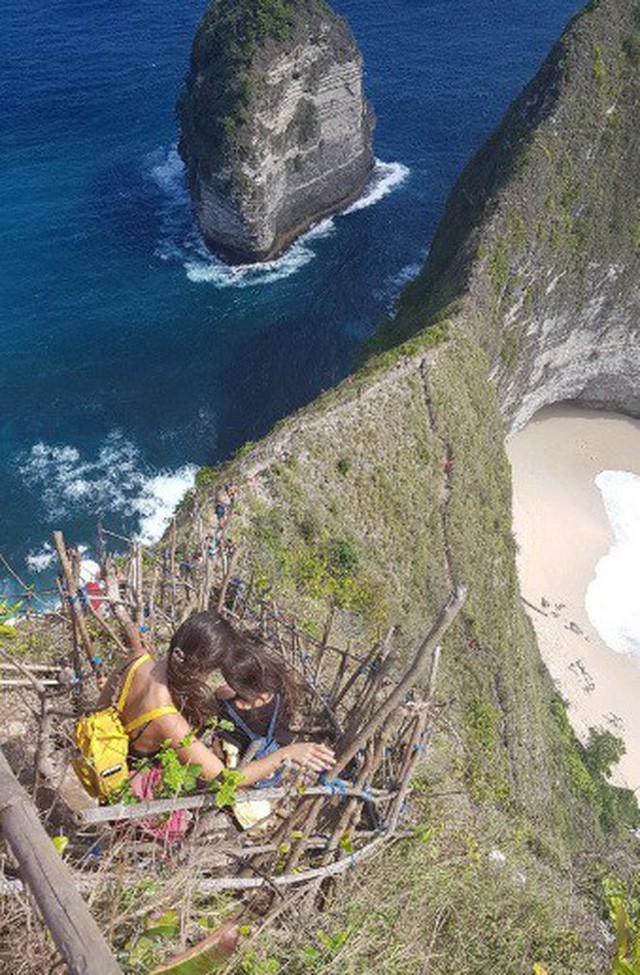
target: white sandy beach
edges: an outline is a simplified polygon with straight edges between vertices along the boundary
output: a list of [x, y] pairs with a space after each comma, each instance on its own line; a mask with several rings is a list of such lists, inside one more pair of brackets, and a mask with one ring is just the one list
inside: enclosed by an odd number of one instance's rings
[[640, 788], [640, 656], [618, 653], [608, 647], [589, 620], [585, 606], [585, 593], [594, 576], [596, 563], [610, 550], [614, 538], [595, 479], [603, 470], [627, 471], [640, 475], [640, 422], [614, 415], [560, 405], [542, 410], [528, 426], [508, 440], [507, 450], [513, 469], [514, 529], [519, 548], [518, 563], [522, 594], [534, 609], [527, 607], [538, 636], [541, 653], [563, 697], [570, 702], [569, 714], [577, 734], [583, 739], [590, 727], [607, 728], [624, 739], [627, 751], [612, 777], [617, 784]]

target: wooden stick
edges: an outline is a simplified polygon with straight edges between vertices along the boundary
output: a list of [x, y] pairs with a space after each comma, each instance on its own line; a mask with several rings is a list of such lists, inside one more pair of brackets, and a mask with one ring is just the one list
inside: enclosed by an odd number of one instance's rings
[[175, 623], [176, 615], [176, 535], [176, 520], [174, 516], [171, 522], [170, 533], [170, 550], [169, 573], [171, 588], [171, 613], [173, 622]]
[[2, 664], [2, 668], [10, 667], [22, 674], [28, 684], [34, 688], [40, 696], [45, 695], [45, 685], [47, 682], [39, 678], [26, 666], [6, 652], [1, 646], [0, 649], [0, 654], [8, 663]]
[[[343, 859], [328, 865], [303, 871], [277, 875], [269, 878], [269, 883], [278, 886], [289, 886], [317, 879], [321, 879], [345, 872], [358, 862], [368, 858], [379, 849], [393, 837], [391, 833], [385, 832], [361, 849], [352, 853]], [[266, 881], [261, 878], [226, 878], [214, 879], [204, 878], [196, 882], [196, 889], [202, 893], [220, 890], [245, 890], [264, 886]]]
[[84, 618], [78, 607], [78, 596], [71, 564], [68, 558], [62, 532], [54, 530], [53, 537], [60, 564], [67, 587], [66, 595], [72, 618], [80, 637], [81, 642], [91, 666], [95, 670], [94, 658], [95, 654], [92, 642], [86, 627]]
[[[370, 843], [341, 860], [328, 865], [299, 872], [273, 876], [268, 879], [269, 885], [282, 886], [289, 886], [342, 873], [376, 853], [386, 843], [406, 837], [407, 834], [394, 835], [387, 831], [376, 836]], [[193, 890], [202, 893], [227, 890], [248, 890], [264, 886], [267, 881], [261, 878], [229, 877], [225, 878], [203, 878], [194, 881]], [[103, 879], [98, 875], [77, 874], [75, 878], [75, 888], [85, 891], [91, 891]], [[24, 886], [21, 881], [0, 879], [0, 894], [5, 895], [22, 893]], [[109, 969], [85, 968], [86, 975], [108, 975], [112, 972], [120, 972], [120, 969]], [[72, 885], [74, 880], [68, 877], [67, 884]], [[80, 970], [72, 969], [73, 973], [80, 975]]]
[[54, 848], [39, 820], [37, 813], [0, 750], [0, 825], [2, 833], [19, 865], [22, 877], [35, 899], [59, 951], [73, 975], [122, 975], [121, 970], [83, 900], [74, 885], [73, 876]]
[[420, 645], [412, 662], [403, 677], [375, 714], [360, 731], [356, 736], [343, 742], [340, 751], [340, 756], [328, 775], [330, 779], [336, 777], [340, 773], [386, 719], [402, 702], [411, 688], [416, 684], [423, 674], [440, 640], [459, 614], [466, 600], [467, 590], [462, 585], [451, 598]]
[[[141, 819], [156, 815], [160, 815], [182, 809], [202, 809], [216, 806], [216, 798], [214, 794], [197, 794], [195, 795], [166, 799], [148, 800], [132, 804], [121, 803], [102, 807], [90, 807], [79, 813], [80, 820], [85, 823], [110, 822]], [[301, 797], [316, 797], [357, 798], [370, 802], [382, 802], [392, 797], [395, 793], [382, 790], [369, 790], [344, 787], [344, 791], [335, 787], [319, 786], [306, 789]], [[265, 788], [255, 792], [239, 790], [237, 796], [238, 802], [249, 801], [256, 798], [274, 800], [290, 797], [290, 791], [284, 788]]]
[[231, 556], [228, 567], [219, 594], [217, 608], [219, 613], [224, 608], [228, 587], [236, 567], [240, 552], [239, 548], [235, 548]]
[[123, 652], [126, 656], [130, 651], [120, 639], [113, 628], [109, 625], [99, 612], [94, 607], [90, 597], [87, 604], [90, 612], [92, 616], [101, 627]]

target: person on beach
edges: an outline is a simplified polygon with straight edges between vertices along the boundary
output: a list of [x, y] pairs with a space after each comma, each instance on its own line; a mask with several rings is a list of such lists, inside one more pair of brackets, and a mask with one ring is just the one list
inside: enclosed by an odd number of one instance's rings
[[[219, 693], [222, 697], [233, 698], [238, 709], [257, 709], [257, 713], [248, 716], [253, 723], [261, 721], [269, 710], [269, 705], [278, 695], [284, 704], [282, 715], [285, 721], [290, 705], [287, 678], [277, 676], [272, 661], [261, 670], [256, 648], [252, 640], [237, 633], [227, 621], [210, 612], [200, 612], [187, 619], [171, 638], [167, 655], [156, 660], [146, 651], [140, 634], [133, 624], [126, 625], [127, 638], [132, 650], [129, 660], [109, 681], [101, 694], [99, 705], [103, 707], [109, 704], [127, 682], [128, 686], [122, 710], [122, 720], [130, 741], [130, 759], [151, 762], [167, 741], [171, 742], [181, 762], [200, 766], [200, 778], [206, 781], [214, 780], [226, 766], [215, 752], [198, 740], [197, 735], [216, 711], [215, 689], [206, 682], [219, 670], [227, 682], [227, 687]], [[332, 750], [320, 743], [290, 741], [247, 763], [242, 770], [241, 786], [249, 786], [273, 776], [289, 763], [320, 773], [329, 769], [335, 760]], [[247, 675], [258, 673], [262, 675], [253, 689], [245, 683]], [[243, 669], [234, 667], [234, 659], [248, 661]]]

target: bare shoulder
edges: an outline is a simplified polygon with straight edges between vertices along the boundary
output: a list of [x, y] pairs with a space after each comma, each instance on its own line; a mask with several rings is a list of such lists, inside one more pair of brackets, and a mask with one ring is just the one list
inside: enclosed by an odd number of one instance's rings
[[154, 719], [153, 723], [155, 736], [163, 740], [170, 739], [175, 746], [181, 743], [192, 733], [192, 729], [186, 719], [179, 713], [172, 713], [163, 715]]

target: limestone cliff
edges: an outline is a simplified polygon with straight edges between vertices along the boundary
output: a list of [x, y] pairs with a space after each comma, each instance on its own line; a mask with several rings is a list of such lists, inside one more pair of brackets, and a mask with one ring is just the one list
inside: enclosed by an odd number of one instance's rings
[[604, 0], [591, 4], [573, 21], [538, 73], [509, 110], [501, 126], [473, 158], [454, 187], [424, 271], [405, 295], [400, 314], [387, 333], [387, 341], [405, 337], [442, 315], [444, 308], [488, 353], [504, 413], [510, 425], [521, 426], [543, 405], [568, 399], [640, 415], [640, 5], [632, 0]]
[[372, 173], [373, 113], [364, 96], [362, 58], [347, 24], [322, 0], [212, 0], [195, 37], [185, 90], [178, 105], [181, 128], [179, 149], [186, 166], [189, 186], [203, 236], [209, 248], [234, 261], [254, 261], [272, 258], [321, 217], [344, 207], [361, 193]]
[[[423, 970], [420, 950], [440, 959], [433, 972], [502, 971], [506, 975], [549, 965], [549, 970], [600, 974], [611, 970], [597, 924], [592, 942], [565, 922], [572, 906], [556, 898], [568, 877], [586, 889], [584, 859], [601, 857], [612, 834], [618, 858], [624, 843], [617, 825], [639, 821], [631, 795], [624, 796], [593, 778], [539, 654], [532, 628], [521, 608], [511, 528], [511, 472], [502, 446], [507, 425], [522, 424], [540, 405], [569, 397], [640, 414], [640, 7], [628, 0], [593, 3], [571, 26], [488, 143], [478, 152], [456, 185], [422, 276], [404, 294], [397, 317], [382, 332], [378, 345], [395, 345], [221, 469], [200, 471], [194, 495], [186, 501], [180, 515], [180, 539], [190, 551], [205, 518], [216, 524], [210, 501], [217, 486], [233, 478], [241, 490], [233, 531], [242, 548], [238, 571], [313, 628], [336, 606], [336, 632], [353, 641], [395, 625], [396, 662], [401, 663], [404, 648], [429, 625], [454, 583], [470, 587], [466, 606], [454, 629], [446, 636], [439, 689], [443, 716], [423, 780], [428, 825], [444, 833], [459, 831], [476, 845], [477, 856], [437, 846], [434, 861], [413, 851], [385, 861], [369, 910], [356, 912], [375, 950], [359, 943], [360, 970], [392, 970], [398, 956], [416, 958], [416, 929], [427, 930], [422, 913], [430, 883], [439, 913], [431, 918], [432, 932], [417, 949], [417, 971]], [[508, 845], [523, 882], [500, 887], [508, 873], [487, 870], [489, 835]], [[396, 870], [405, 869], [389, 926], [379, 923], [377, 906], [394, 896]], [[332, 567], [332, 551], [347, 553], [337, 574]], [[440, 927], [444, 902], [457, 922]], [[503, 946], [518, 940], [523, 949], [508, 957]], [[350, 904], [337, 924], [353, 922]], [[389, 933], [404, 918], [404, 936]], [[537, 900], [556, 904], [546, 915]], [[539, 884], [528, 881], [541, 868]]]
[[[501, 730], [491, 757], [482, 758], [483, 772], [503, 794], [558, 822], [566, 820], [570, 800], [543, 769], [560, 760], [554, 742], [553, 690], [541, 664], [532, 631], [519, 606], [510, 513], [510, 475], [502, 443], [505, 424], [523, 423], [542, 404], [570, 397], [640, 413], [638, 306], [639, 131], [635, 111], [639, 97], [640, 13], [631, 0], [603, 0], [575, 20], [494, 135], [471, 162], [453, 192], [424, 271], [404, 295], [398, 316], [382, 338], [412, 338], [376, 359], [308, 409], [278, 425], [275, 432], [222, 472], [201, 472], [201, 504], [222, 477], [242, 483], [243, 513], [238, 530], [245, 540], [245, 567], [313, 622], [317, 604], [336, 595], [326, 570], [326, 545], [337, 538], [352, 545], [358, 572], [342, 595], [344, 629], [349, 635], [392, 623], [399, 627], [399, 645], [412, 640], [457, 580], [467, 583], [471, 591], [447, 666], [462, 728], [476, 706], [494, 708]], [[469, 638], [492, 648], [481, 661], [464, 654]], [[191, 531], [187, 504], [182, 515], [185, 539]]]

